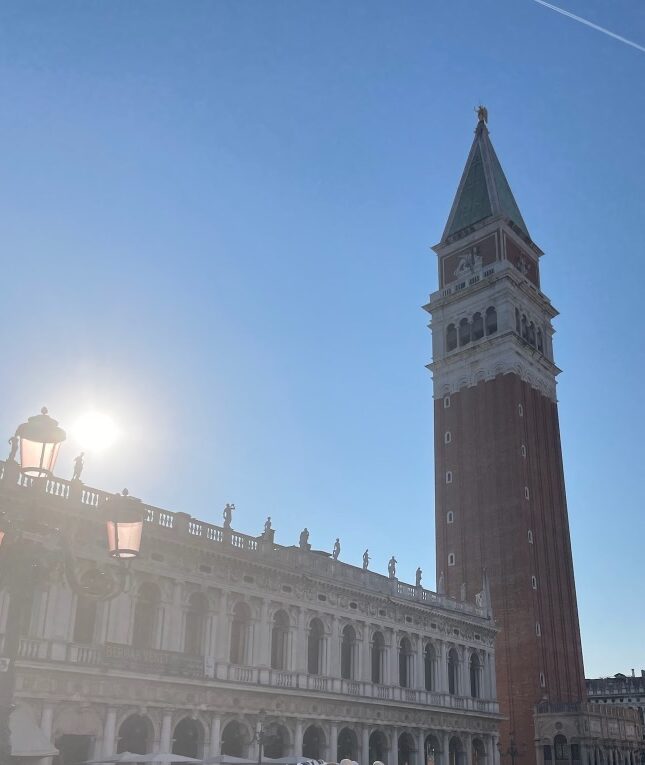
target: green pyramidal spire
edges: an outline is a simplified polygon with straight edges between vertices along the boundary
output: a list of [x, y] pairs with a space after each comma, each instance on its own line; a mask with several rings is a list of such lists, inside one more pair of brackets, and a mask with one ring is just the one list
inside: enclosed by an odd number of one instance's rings
[[488, 218], [500, 216], [510, 219], [530, 241], [529, 233], [491, 142], [486, 124], [488, 114], [483, 106], [478, 109], [479, 119], [474, 139], [443, 235], [442, 241], [475, 224], [483, 222]]

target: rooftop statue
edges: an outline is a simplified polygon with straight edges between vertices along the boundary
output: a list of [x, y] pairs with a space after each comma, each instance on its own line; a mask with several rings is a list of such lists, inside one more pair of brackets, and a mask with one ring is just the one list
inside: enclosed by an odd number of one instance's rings
[[14, 435], [7, 440], [10, 445], [10, 451], [7, 460], [8, 462], [15, 461], [15, 459], [19, 445], [19, 438]]
[[269, 533], [272, 529], [271, 520], [271, 516], [268, 516], [265, 522], [264, 527], [264, 534], [265, 536], [269, 534]]
[[223, 514], [223, 527], [230, 530], [232, 521], [232, 513], [235, 508], [235, 504], [227, 503], [224, 509]]
[[478, 117], [478, 121], [486, 123], [488, 122], [488, 111], [486, 107], [480, 104], [479, 106], [475, 108]]
[[299, 541], [299, 545], [300, 549], [307, 549], [308, 547], [309, 534], [309, 530], [305, 527], [300, 534]]
[[394, 579], [396, 575], [396, 562], [397, 564], [396, 557], [392, 556], [388, 564], [388, 571], [389, 577], [390, 579]]
[[80, 480], [81, 475], [84, 467], [84, 452], [82, 452], [74, 459], [74, 463], [72, 480]]
[[416, 571], [416, 587], [421, 587], [422, 575], [422, 570], [419, 566]]
[[363, 554], [363, 569], [365, 572], [368, 568], [370, 558], [369, 557], [369, 553], [368, 549], [366, 549]]
[[332, 556], [334, 560], [338, 560], [341, 548], [340, 541], [339, 543], [339, 538], [336, 538], [336, 540], [333, 549]]

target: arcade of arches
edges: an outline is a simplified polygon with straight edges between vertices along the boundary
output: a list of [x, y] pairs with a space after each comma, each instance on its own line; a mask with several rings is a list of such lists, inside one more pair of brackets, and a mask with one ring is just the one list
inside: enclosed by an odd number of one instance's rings
[[[454, 734], [439, 730], [433, 733], [384, 725], [379, 727], [328, 721], [310, 722], [286, 718], [274, 719], [264, 719], [264, 753], [266, 757], [277, 758], [298, 754], [311, 758], [337, 762], [348, 759], [367, 765], [378, 760], [388, 765], [498, 765], [495, 734], [473, 735], [469, 733]], [[258, 718], [215, 716], [209, 721], [206, 715], [174, 715], [166, 712], [160, 718], [151, 712], [133, 712], [116, 720], [116, 752], [144, 753], [154, 751], [170, 751], [176, 754], [196, 758], [219, 755], [256, 759], [258, 754], [255, 734]], [[75, 736], [68, 734], [57, 738], [61, 754], [54, 765], [76, 765], [86, 759], [96, 757], [103, 749], [100, 735]]]

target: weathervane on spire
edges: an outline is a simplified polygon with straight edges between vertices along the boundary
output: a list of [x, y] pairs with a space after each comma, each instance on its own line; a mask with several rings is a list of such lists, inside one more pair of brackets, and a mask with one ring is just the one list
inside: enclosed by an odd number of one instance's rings
[[488, 120], [488, 111], [486, 107], [480, 104], [478, 107], [474, 107], [477, 114], [479, 122], [483, 122], [487, 124]]

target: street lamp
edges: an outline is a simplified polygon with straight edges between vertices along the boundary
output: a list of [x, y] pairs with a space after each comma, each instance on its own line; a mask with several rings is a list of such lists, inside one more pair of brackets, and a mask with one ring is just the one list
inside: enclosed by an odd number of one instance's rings
[[511, 765], [515, 765], [515, 760], [521, 755], [515, 743], [514, 738], [512, 733], [511, 735], [509, 747], [506, 751], [503, 751], [502, 746], [498, 740], [497, 747], [499, 752], [501, 756], [509, 756], [511, 760]]
[[16, 436], [20, 442], [20, 467], [23, 473], [32, 477], [47, 477], [52, 474], [61, 444], [66, 439], [66, 432], [58, 426], [58, 422], [49, 417], [47, 408], [43, 407], [40, 414], [28, 418], [27, 422], [20, 425], [16, 431]]
[[119, 560], [132, 559], [139, 554], [143, 525], [143, 513], [140, 500], [130, 497], [127, 489], [124, 489], [121, 495], [115, 495], [107, 502], [107, 527], [108, 549], [109, 555]]
[[[45, 516], [38, 504], [44, 495], [42, 481], [22, 482], [17, 480], [19, 470], [29, 477], [46, 478], [52, 475], [60, 446], [67, 436], [43, 407], [40, 415], [31, 417], [16, 430], [16, 435], [10, 440], [11, 452], [4, 465], [0, 482], [0, 587], [5, 588], [9, 596], [4, 639], [0, 661], [0, 765], [12, 764], [9, 721], [12, 710], [15, 685], [15, 662], [19, 655], [23, 617], [31, 600], [32, 589], [38, 580], [47, 576], [51, 567], [63, 564], [66, 580], [73, 591], [84, 598], [99, 601], [110, 600], [126, 590], [125, 564], [139, 554], [143, 524], [143, 509], [140, 500], [128, 496], [127, 490], [105, 499], [104, 516], [107, 526], [108, 554], [119, 562], [119, 581], [115, 583], [108, 573], [100, 570], [89, 587], [78, 580], [71, 536]], [[55, 549], [44, 543], [43, 537], [54, 539]], [[20, 462], [14, 462], [20, 448]]]
[[264, 747], [267, 740], [275, 737], [275, 734], [267, 732], [264, 727], [265, 715], [265, 711], [260, 709], [255, 735], [252, 742], [257, 742], [258, 746], [258, 753], [257, 764], [261, 765], [262, 761]]

